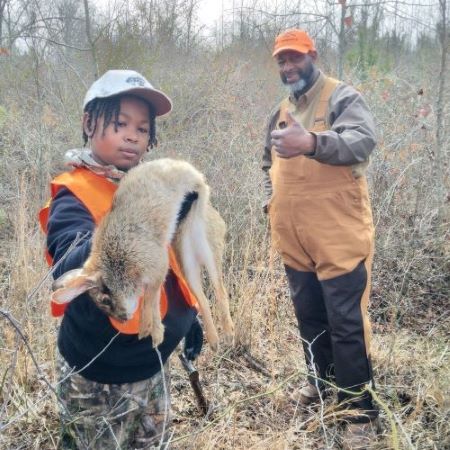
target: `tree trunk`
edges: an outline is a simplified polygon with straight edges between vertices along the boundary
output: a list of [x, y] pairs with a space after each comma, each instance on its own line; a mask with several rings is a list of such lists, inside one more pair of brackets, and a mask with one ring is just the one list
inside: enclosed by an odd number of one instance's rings
[[0, 0], [0, 49], [3, 45], [3, 29], [4, 13], [6, 5], [6, 1], [8, 0]]
[[345, 49], [346, 45], [345, 40], [345, 21], [344, 21], [346, 14], [347, 7], [346, 5], [346, 1], [342, 0], [341, 5], [341, 12], [340, 21], [338, 50], [337, 65], [337, 71], [338, 79], [343, 79], [343, 72], [345, 53]]
[[445, 196], [446, 196], [444, 180], [444, 170], [447, 159], [446, 155], [447, 151], [446, 133], [444, 119], [444, 108], [446, 88], [447, 66], [447, 56], [449, 49], [448, 33], [447, 0], [439, 0], [441, 12], [441, 28], [439, 38], [441, 48], [440, 63], [437, 98], [436, 105], [436, 137], [435, 160], [435, 171], [438, 193], [438, 206], [439, 210], [438, 219], [438, 226], [441, 226], [446, 219], [444, 215]]
[[91, 53], [93, 61], [94, 67], [94, 76], [97, 80], [99, 71], [94, 39], [92, 39], [91, 28], [91, 24], [90, 20], [88, 0], [83, 0], [85, 13], [85, 17], [86, 33], [89, 45], [90, 45]]

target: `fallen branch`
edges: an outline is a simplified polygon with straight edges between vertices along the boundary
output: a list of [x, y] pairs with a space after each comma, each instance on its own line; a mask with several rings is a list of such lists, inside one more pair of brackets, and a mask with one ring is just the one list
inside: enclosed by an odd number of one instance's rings
[[272, 376], [270, 372], [265, 368], [263, 363], [259, 361], [254, 357], [251, 354], [247, 348], [247, 347], [243, 346], [237, 354], [243, 357], [247, 362], [250, 368], [260, 373], [266, 377], [268, 378], [272, 378]]

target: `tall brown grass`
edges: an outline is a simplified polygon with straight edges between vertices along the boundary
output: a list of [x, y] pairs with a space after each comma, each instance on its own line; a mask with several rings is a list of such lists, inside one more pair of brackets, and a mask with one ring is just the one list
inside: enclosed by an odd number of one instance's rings
[[[267, 368], [263, 373], [254, 368], [243, 351], [225, 349], [214, 355], [206, 348], [197, 363], [213, 413], [205, 419], [199, 415], [186, 376], [176, 358], [172, 358], [174, 422], [172, 448], [300, 449], [331, 448], [338, 442], [337, 410], [334, 398], [327, 399], [322, 410], [302, 411], [296, 403], [298, 390], [306, 375], [294, 316], [280, 260], [271, 253], [267, 221], [261, 210], [262, 195], [260, 163], [265, 122], [270, 111], [284, 93], [266, 50], [228, 50], [216, 55], [200, 54], [190, 58], [168, 54], [150, 59], [136, 57], [134, 66], [174, 98], [174, 113], [159, 123], [158, 134], [160, 146], [147, 157], [173, 156], [189, 160], [205, 173], [213, 192], [213, 202], [227, 221], [226, 277], [239, 343]], [[369, 171], [377, 239], [371, 311], [374, 324], [373, 357], [378, 397], [382, 412], [383, 435], [371, 448], [445, 449], [450, 445], [448, 390], [449, 355], [448, 340], [449, 255], [448, 214], [439, 220], [437, 212], [441, 202], [435, 185], [433, 151], [435, 116], [419, 114], [421, 106], [433, 103], [433, 80], [430, 74], [417, 79], [401, 71], [385, 74], [373, 71], [363, 83], [352, 73], [347, 79], [363, 92], [377, 119], [380, 140]], [[48, 271], [43, 258], [44, 241], [35, 216], [48, 197], [48, 180], [62, 169], [62, 156], [66, 149], [81, 145], [80, 104], [85, 91], [82, 81], [86, 69], [80, 61], [77, 74], [54, 63], [44, 63], [36, 73], [25, 57], [14, 57], [2, 62], [1, 105], [5, 113], [0, 122], [1, 155], [0, 254], [0, 447], [7, 449], [56, 449], [58, 440], [57, 401], [43, 379], [54, 382], [54, 352], [57, 321], [49, 317], [49, 281], [44, 279]], [[424, 88], [424, 95], [417, 95], [418, 88]], [[34, 365], [29, 348], [39, 367]]]

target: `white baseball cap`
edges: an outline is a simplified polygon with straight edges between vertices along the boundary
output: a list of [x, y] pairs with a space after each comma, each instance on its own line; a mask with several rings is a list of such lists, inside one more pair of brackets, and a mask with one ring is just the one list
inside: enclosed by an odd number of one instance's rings
[[120, 94], [129, 94], [137, 96], [152, 104], [155, 109], [156, 116], [161, 116], [171, 111], [172, 107], [172, 102], [170, 98], [160, 91], [154, 88], [146, 78], [136, 71], [130, 70], [109, 70], [94, 82], [88, 90], [83, 101], [83, 109], [92, 100], [96, 98], [105, 98]]

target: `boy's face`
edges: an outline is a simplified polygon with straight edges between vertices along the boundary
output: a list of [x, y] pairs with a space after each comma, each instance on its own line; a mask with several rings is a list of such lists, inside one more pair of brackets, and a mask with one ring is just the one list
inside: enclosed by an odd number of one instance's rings
[[83, 119], [83, 124], [86, 134], [91, 137], [91, 149], [93, 153], [93, 157], [101, 164], [106, 165], [113, 165], [122, 170], [127, 170], [137, 165], [147, 150], [150, 130], [149, 109], [148, 105], [145, 101], [135, 97], [129, 96], [125, 96], [120, 99], [120, 112], [117, 125], [117, 132], [112, 121], [104, 131], [103, 128], [104, 117], [99, 117], [97, 126], [94, 135], [87, 127], [87, 114]]

